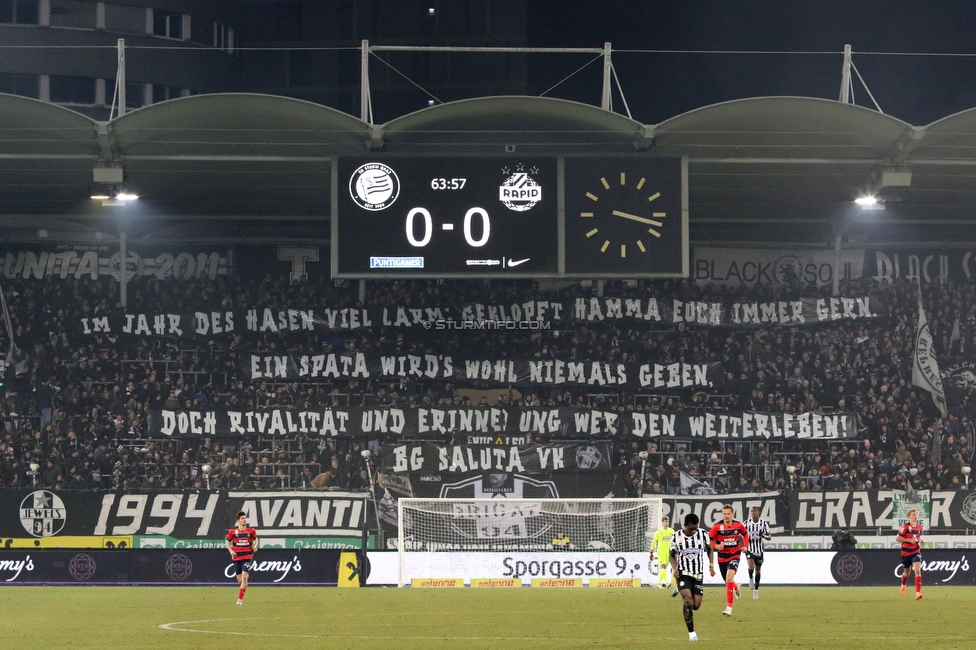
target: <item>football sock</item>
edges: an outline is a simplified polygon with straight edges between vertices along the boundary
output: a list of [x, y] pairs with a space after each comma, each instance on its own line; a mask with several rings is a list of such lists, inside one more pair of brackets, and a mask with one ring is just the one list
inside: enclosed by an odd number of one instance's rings
[[760, 585], [761, 573], [757, 570], [755, 574], [754, 584], [754, 588], [758, 590], [758, 589]]
[[908, 582], [908, 571], [904, 570], [901, 577], [901, 583], [902, 587], [906, 586]]
[[735, 583], [729, 582], [727, 585], [727, 604], [730, 608], [733, 603], [735, 587]]
[[915, 583], [916, 593], [920, 593], [921, 591], [922, 580], [922, 576], [916, 574], [915, 579]]
[[238, 599], [243, 599], [244, 596], [247, 589], [242, 587], [239, 591]]
[[754, 572], [751, 568], [748, 572], [749, 576], [751, 582], [753, 580]]
[[689, 632], [694, 632], [693, 609], [686, 605], [683, 608], [683, 615], [687, 628]]

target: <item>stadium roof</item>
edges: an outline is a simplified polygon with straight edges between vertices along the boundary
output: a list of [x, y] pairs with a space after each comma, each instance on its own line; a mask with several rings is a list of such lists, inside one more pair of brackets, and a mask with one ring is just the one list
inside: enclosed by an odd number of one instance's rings
[[[63, 107], [15, 96], [0, 95], [0, 235], [11, 241], [32, 241], [45, 229], [46, 241], [114, 235], [124, 217], [133, 237], [162, 241], [263, 241], [328, 240], [331, 157], [381, 152], [411, 154], [505, 154], [507, 146], [517, 154], [680, 154], [689, 158], [691, 244], [826, 246], [838, 232], [868, 244], [964, 243], [976, 240], [972, 222], [976, 207], [976, 109], [949, 116], [927, 126], [914, 126], [867, 108], [821, 99], [794, 97], [763, 97], [706, 106], [649, 126], [601, 108], [557, 99], [507, 96], [465, 100], [432, 107], [375, 126], [321, 105], [283, 97], [252, 94], [218, 94], [181, 98], [142, 108], [107, 122], [97, 122]], [[91, 200], [94, 167], [123, 166], [125, 185], [143, 198], [123, 211]], [[886, 210], [861, 211], [851, 201], [866, 194], [878, 194]]]

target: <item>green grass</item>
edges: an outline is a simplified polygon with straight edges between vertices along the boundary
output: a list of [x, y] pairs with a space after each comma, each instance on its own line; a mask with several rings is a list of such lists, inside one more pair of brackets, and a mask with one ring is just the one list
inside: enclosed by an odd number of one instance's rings
[[[251, 587], [241, 608], [235, 605], [236, 588], [176, 587], [8, 587], [0, 589], [0, 609], [4, 630], [0, 639], [4, 650], [43, 648], [76, 649], [232, 648], [291, 650], [310, 648], [454, 649], [545, 648], [646, 648], [688, 642], [679, 601], [660, 589], [379, 589]], [[745, 588], [731, 619], [722, 616], [724, 590], [707, 587], [704, 602], [695, 619], [701, 647], [836, 649], [847, 648], [971, 648], [976, 646], [976, 632], [970, 615], [976, 610], [976, 587], [927, 587], [923, 601], [915, 602], [912, 593], [900, 598], [897, 588], [764, 587], [757, 602]]]

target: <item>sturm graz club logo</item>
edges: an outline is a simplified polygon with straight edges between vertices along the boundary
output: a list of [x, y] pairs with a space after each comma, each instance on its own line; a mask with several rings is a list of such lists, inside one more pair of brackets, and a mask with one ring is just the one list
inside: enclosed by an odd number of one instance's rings
[[533, 208], [542, 198], [542, 187], [531, 177], [539, 173], [539, 169], [534, 166], [526, 169], [523, 163], [517, 163], [513, 169], [507, 166], [502, 168], [502, 173], [506, 177], [499, 189], [499, 199], [506, 208], [518, 212], [524, 212]]
[[357, 168], [350, 177], [349, 186], [350, 195], [354, 202], [362, 208], [369, 211], [381, 211], [391, 206], [397, 200], [400, 190], [400, 183], [397, 175], [391, 167], [381, 163], [366, 163]]
[[578, 468], [586, 470], [598, 468], [603, 461], [603, 455], [596, 447], [590, 446], [579, 447], [576, 452], [576, 460]]
[[44, 490], [38, 490], [28, 495], [22, 502], [20, 508], [20, 521], [25, 530], [34, 537], [48, 537], [56, 535], [63, 529], [66, 519], [66, 508], [61, 498], [52, 492]]

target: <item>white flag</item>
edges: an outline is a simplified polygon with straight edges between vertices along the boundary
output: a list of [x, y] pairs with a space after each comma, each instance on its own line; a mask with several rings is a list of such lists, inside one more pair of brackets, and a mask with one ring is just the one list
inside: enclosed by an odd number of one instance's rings
[[960, 352], [962, 351], [962, 347], [960, 327], [960, 318], [957, 316], [954, 322], [950, 337], [950, 351], [952, 346], [956, 341], [960, 341]]
[[681, 494], [695, 494], [700, 495], [717, 494], [717, 491], [706, 483], [697, 479], [682, 471], [680, 475]]
[[928, 391], [944, 419], [948, 414], [947, 404], [940, 371], [935, 356], [931, 332], [925, 316], [920, 289], [919, 291], [918, 329], [916, 334], [914, 362], [913, 367], [912, 380], [915, 385]]

